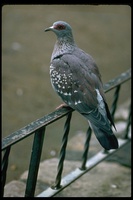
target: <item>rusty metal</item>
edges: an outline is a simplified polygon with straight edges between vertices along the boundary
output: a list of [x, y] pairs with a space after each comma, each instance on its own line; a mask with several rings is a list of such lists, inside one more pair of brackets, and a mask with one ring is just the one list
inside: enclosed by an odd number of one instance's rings
[[83, 170], [87, 169], [86, 168], [86, 163], [89, 149], [91, 136], [92, 132], [91, 128], [89, 127], [86, 133], [86, 140], [84, 146], [84, 150], [82, 158], [82, 164], [80, 169]]
[[6, 149], [8, 146], [13, 145], [18, 142], [34, 133], [37, 130], [52, 123], [57, 120], [58, 120], [74, 110], [69, 107], [63, 107], [39, 119], [36, 119], [38, 120], [32, 122], [26, 126], [22, 128], [17, 131], [14, 132], [8, 136], [4, 138], [3, 137], [2, 144], [2, 150]]
[[62, 144], [60, 152], [59, 161], [57, 169], [57, 174], [56, 178], [55, 183], [52, 187], [54, 189], [60, 188], [62, 186], [60, 185], [63, 169], [63, 168], [65, 157], [67, 144], [69, 131], [70, 129], [70, 125], [72, 113], [69, 113], [67, 116], [67, 117], [64, 127], [64, 134], [62, 140]]
[[[2, 162], [2, 194], [4, 191], [4, 187], [6, 180], [6, 175], [8, 167], [8, 163], [10, 150], [12, 146], [24, 139], [32, 134], [35, 134], [34, 139], [29, 167], [29, 171], [28, 175], [26, 188], [25, 193], [25, 197], [34, 197], [37, 179], [37, 177], [43, 144], [43, 142], [45, 131], [45, 127], [67, 115], [67, 118], [64, 127], [64, 134], [62, 140], [58, 166], [57, 171], [54, 187], [50, 187], [39, 195], [37, 197], [51, 197], [53, 196], [69, 185], [100, 162], [106, 158], [117, 150], [104, 151], [100, 152], [91, 158], [87, 160], [87, 156], [88, 154], [91, 136], [91, 129], [89, 128], [86, 134], [86, 140], [84, 146], [81, 168], [78, 168], [66, 176], [67, 177], [62, 178], [62, 175], [65, 157], [66, 150], [71, 119], [72, 113], [74, 110], [69, 107], [63, 107], [51, 113], [40, 118], [17, 131], [14, 132], [2, 140], [2, 151], [5, 151]], [[131, 79], [131, 69], [123, 73], [117, 77], [111, 80], [106, 84], [104, 86], [104, 91], [107, 92], [115, 88], [116, 88], [112, 105], [112, 109], [111, 111], [114, 117], [117, 106], [119, 97], [119, 93], [121, 90], [121, 85], [125, 82]], [[131, 107], [129, 110], [129, 115], [126, 121], [127, 125], [125, 131], [124, 139], [120, 139], [118, 140], [120, 147], [119, 149], [124, 145], [129, 142], [130, 136], [129, 138], [129, 133], [131, 122]]]
[[30, 162], [28, 175], [27, 182], [26, 186], [25, 197], [34, 197], [35, 190], [37, 179], [37, 178], [39, 167], [41, 156], [43, 144], [44, 136], [45, 132], [45, 128], [46, 127], [42, 128], [36, 131], [35, 134], [33, 144], [31, 156], [31, 160]]
[[[104, 153], [104, 151], [101, 151], [96, 154], [96, 155], [91, 158], [87, 160], [86, 164], [86, 168], [83, 170], [82, 170], [79, 168], [77, 168], [68, 174], [64, 177], [63, 177], [61, 181], [61, 186], [63, 186], [55, 189], [53, 189], [50, 187], [48, 188], [44, 191], [38, 195], [36, 196], [39, 197], [52, 197], [59, 193], [61, 191], [75, 181], [83, 175], [93, 168], [108, 157], [117, 151], [119, 150], [111, 150]], [[118, 140], [119, 142], [119, 149], [129, 142], [129, 140], [124, 140], [120, 139]]]

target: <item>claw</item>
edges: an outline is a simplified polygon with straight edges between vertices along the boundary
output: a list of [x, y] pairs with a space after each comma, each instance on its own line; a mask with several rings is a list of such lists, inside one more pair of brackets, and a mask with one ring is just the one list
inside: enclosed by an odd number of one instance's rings
[[57, 107], [56, 110], [64, 107], [69, 107], [67, 104], [63, 103]]

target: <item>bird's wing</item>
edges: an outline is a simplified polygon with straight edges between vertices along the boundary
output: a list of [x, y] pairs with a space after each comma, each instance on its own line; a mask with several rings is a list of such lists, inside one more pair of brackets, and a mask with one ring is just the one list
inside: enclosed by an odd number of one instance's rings
[[96, 74], [96, 65], [94, 71], [92, 70], [93, 66], [86, 65], [80, 58], [70, 54], [65, 54], [61, 56], [54, 59], [51, 64], [51, 77], [53, 86], [56, 91], [65, 103], [67, 104], [75, 110], [76, 110], [89, 120], [90, 123], [98, 140], [105, 149], [118, 148], [118, 144], [117, 140], [112, 131], [110, 124], [110, 121], [114, 125], [107, 105], [105, 99], [101, 81], [100, 76]]
[[[87, 66], [82, 60], [74, 55], [69, 54], [65, 54], [63, 55], [55, 58], [51, 63], [51, 75], [52, 83], [54, 88], [61, 97], [68, 105], [74, 109], [79, 111], [80, 113], [87, 114], [91, 113], [94, 110], [99, 106], [101, 106], [101, 113], [104, 106], [103, 102], [104, 100], [104, 95], [102, 89], [102, 84], [98, 76], [92, 71], [91, 67]], [[99, 96], [99, 102], [98, 101], [98, 95], [102, 96]], [[98, 104], [101, 101], [100, 105]]]

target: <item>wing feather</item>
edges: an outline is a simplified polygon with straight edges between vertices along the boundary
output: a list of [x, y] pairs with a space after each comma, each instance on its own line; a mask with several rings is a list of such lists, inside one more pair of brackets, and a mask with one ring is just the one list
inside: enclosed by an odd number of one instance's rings
[[[75, 110], [76, 110], [89, 120], [96, 136], [99, 141], [103, 147], [107, 149], [114, 148], [118, 148], [118, 143], [112, 131], [110, 124], [114, 125], [113, 121], [110, 114], [105, 98], [100, 74], [96, 65], [92, 58], [89, 55], [88, 58], [82, 50], [81, 54], [82, 56], [77, 57], [77, 55], [65, 54], [53, 60], [51, 64], [59, 73], [62, 78], [58, 79], [57, 82], [53, 81], [54, 87], [56, 91], [65, 103], [66, 103]], [[52, 72], [51, 77], [52, 79]]]

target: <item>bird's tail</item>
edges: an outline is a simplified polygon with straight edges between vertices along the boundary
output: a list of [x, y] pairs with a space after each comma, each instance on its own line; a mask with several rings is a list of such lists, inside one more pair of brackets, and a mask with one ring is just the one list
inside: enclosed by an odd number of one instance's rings
[[113, 149], [117, 149], [118, 147], [118, 143], [117, 139], [113, 133], [113, 131], [111, 129], [107, 131], [106, 132], [103, 128], [102, 130], [100, 126], [100, 128], [96, 126], [92, 123], [89, 122], [89, 123], [95, 134], [98, 140], [104, 149], [105, 148], [107, 150]]

